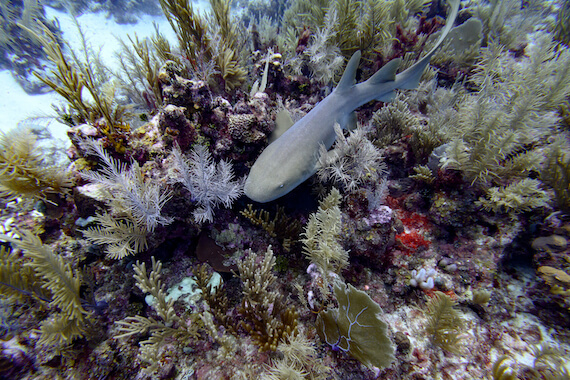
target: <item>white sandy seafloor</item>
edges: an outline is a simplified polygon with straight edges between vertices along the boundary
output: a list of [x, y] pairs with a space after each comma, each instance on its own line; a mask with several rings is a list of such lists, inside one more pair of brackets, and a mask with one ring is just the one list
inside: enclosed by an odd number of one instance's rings
[[[0, 70], [0, 130], [5, 132], [17, 127], [25, 125], [32, 127], [46, 126], [54, 138], [58, 139], [60, 143], [70, 145], [66, 133], [68, 128], [53, 118], [55, 114], [51, 104], [64, 104], [63, 98], [52, 92], [46, 94], [32, 95], [27, 94], [14, 79], [9, 70]], [[95, 52], [99, 52], [103, 63], [111, 69], [118, 67], [115, 54], [120, 49], [118, 38], [128, 41], [127, 35], [134, 36], [135, 32], [140, 39], [151, 36], [155, 31], [153, 23], [157, 24], [160, 31], [175, 45], [175, 35], [165, 17], [141, 15], [137, 24], [117, 24], [103, 12], [83, 14], [76, 18], [88, 42]], [[57, 19], [63, 34], [63, 39], [75, 52], [80, 52], [82, 47], [80, 36], [76, 24], [69, 14], [45, 6], [47, 20]], [[206, 9], [205, 2], [201, 1], [194, 3], [195, 10], [201, 10]]]

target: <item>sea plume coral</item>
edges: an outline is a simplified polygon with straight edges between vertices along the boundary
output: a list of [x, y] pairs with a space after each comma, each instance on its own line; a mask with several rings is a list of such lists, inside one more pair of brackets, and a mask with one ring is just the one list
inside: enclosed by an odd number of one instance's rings
[[324, 145], [320, 145], [319, 158], [319, 168], [317, 173], [320, 180], [323, 181], [332, 180], [335, 184], [341, 186], [348, 191], [353, 191], [366, 181], [376, 182], [383, 173], [385, 169], [385, 165], [382, 161], [382, 155], [379, 150], [375, 145], [366, 138], [366, 131], [362, 128], [357, 128], [350, 132], [349, 136], [345, 137], [338, 123], [335, 125], [336, 141], [333, 149], [327, 151]]
[[243, 189], [242, 181], [235, 181], [232, 167], [230, 162], [223, 160], [217, 163], [214, 162], [207, 148], [201, 145], [196, 145], [191, 153], [189, 158], [184, 157], [179, 147], [175, 146], [172, 152], [175, 171], [177, 175], [175, 182], [180, 182], [191, 194], [193, 200], [197, 202], [199, 206], [193, 213], [194, 218], [197, 223], [202, 223], [208, 221], [213, 221], [214, 207], [221, 203], [226, 207], [230, 207], [234, 201], [241, 196]]
[[93, 140], [85, 140], [82, 145], [86, 152], [98, 157], [102, 165], [101, 171], [91, 171], [80, 173], [83, 177], [100, 186], [102, 191], [106, 193], [105, 199], [111, 209], [111, 214], [106, 212], [95, 216], [95, 220], [100, 226], [88, 228], [84, 233], [87, 239], [97, 244], [107, 244], [107, 252], [110, 258], [117, 259], [140, 252], [147, 247], [146, 233], [152, 232], [158, 225], [164, 225], [170, 223], [171, 219], [161, 214], [162, 208], [169, 198], [169, 193], [162, 190], [159, 184], [143, 178], [142, 170], [135, 161], [128, 170], [125, 164], [111, 157], [99, 143]]
[[103, 166], [100, 171], [90, 171], [81, 173], [82, 177], [100, 185], [111, 194], [111, 206], [115, 211], [128, 214], [131, 220], [144, 227], [150, 232], [158, 225], [168, 224], [171, 220], [161, 215], [161, 209], [169, 198], [169, 194], [161, 189], [155, 181], [144, 180], [141, 169], [135, 161], [129, 169], [122, 163], [110, 156], [100, 144], [94, 140], [88, 139], [83, 142], [82, 146], [87, 152], [97, 156]]
[[71, 186], [71, 181], [67, 176], [67, 172], [47, 163], [43, 151], [36, 142], [36, 138], [30, 129], [16, 129], [4, 134], [0, 133], [0, 197], [11, 199], [21, 196], [32, 198], [46, 199], [49, 192], [61, 193]]

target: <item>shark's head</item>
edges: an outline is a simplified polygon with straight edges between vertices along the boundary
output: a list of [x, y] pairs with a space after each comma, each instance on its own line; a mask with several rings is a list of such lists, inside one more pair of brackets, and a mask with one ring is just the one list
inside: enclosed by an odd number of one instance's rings
[[310, 162], [311, 168], [307, 167], [309, 163], [302, 153], [290, 150], [288, 155], [284, 155], [278, 148], [278, 139], [264, 150], [252, 167], [245, 183], [244, 190], [246, 196], [257, 202], [263, 203], [272, 201], [288, 193], [314, 173], [314, 164]]
[[261, 177], [263, 173], [256, 174], [252, 171], [248, 176], [244, 188], [244, 194], [254, 201], [262, 203], [269, 202], [278, 198], [286, 194], [294, 188], [287, 183], [287, 181], [280, 181], [275, 177], [268, 175]]

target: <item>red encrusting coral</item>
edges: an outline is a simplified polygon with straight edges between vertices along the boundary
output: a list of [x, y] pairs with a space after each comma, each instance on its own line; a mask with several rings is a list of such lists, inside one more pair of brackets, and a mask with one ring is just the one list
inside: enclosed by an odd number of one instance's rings
[[408, 253], [412, 253], [421, 248], [428, 248], [431, 243], [426, 237], [432, 229], [432, 225], [430, 222], [428, 217], [422, 214], [404, 209], [402, 205], [406, 203], [407, 196], [396, 198], [388, 196], [385, 202], [393, 209], [395, 214], [404, 226], [404, 231], [399, 233], [395, 236], [397, 242], [399, 242], [401, 246], [398, 248], [402, 249]]
[[421, 247], [425, 247], [426, 248], [430, 246], [430, 242], [417, 232], [413, 231], [409, 231], [411, 232], [406, 232], [396, 235], [396, 240], [400, 242], [403, 246], [405, 250], [411, 252], [415, 251]]

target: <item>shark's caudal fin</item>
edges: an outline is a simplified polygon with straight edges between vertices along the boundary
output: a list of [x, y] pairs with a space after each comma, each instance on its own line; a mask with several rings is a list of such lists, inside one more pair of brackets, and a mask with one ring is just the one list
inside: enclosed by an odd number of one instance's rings
[[397, 88], [402, 89], [415, 89], [419, 84], [420, 79], [431, 58], [435, 52], [440, 46], [450, 30], [452, 28], [458, 13], [459, 5], [459, 0], [448, 0], [451, 6], [451, 10], [447, 18], [445, 27], [444, 27], [438, 40], [430, 52], [424, 57], [412, 66], [396, 76]]

